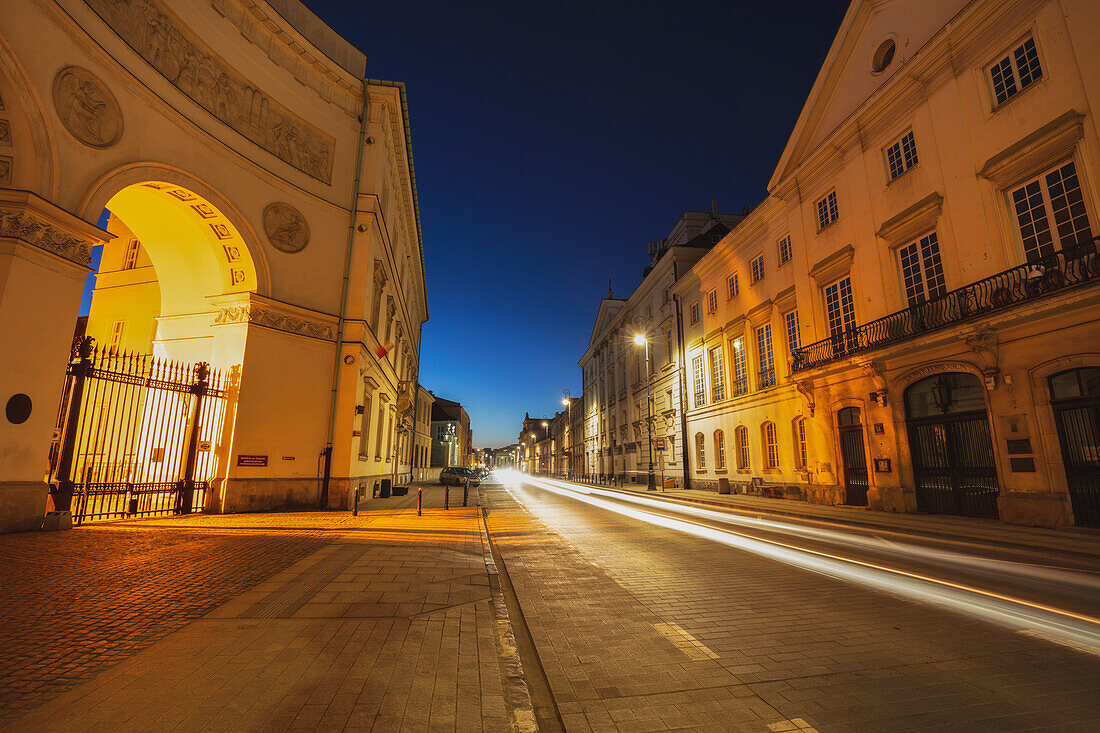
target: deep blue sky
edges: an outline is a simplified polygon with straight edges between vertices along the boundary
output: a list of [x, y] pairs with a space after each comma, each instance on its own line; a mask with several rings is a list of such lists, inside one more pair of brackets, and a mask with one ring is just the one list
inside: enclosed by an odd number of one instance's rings
[[525, 411], [542, 416], [560, 408], [562, 388], [581, 393], [578, 359], [586, 348], [597, 307], [611, 277], [616, 295], [624, 298], [638, 283], [647, 260], [647, 243], [665, 236], [685, 209], [708, 210], [713, 197], [722, 211], [735, 213], [765, 197], [765, 187], [846, 9], [848, 0], [647, 3], [379, 2], [305, 0], [315, 13], [368, 54], [367, 76], [404, 81], [407, 86], [427, 270], [430, 318], [423, 331], [421, 382], [438, 395], [464, 403], [472, 419], [475, 446], [499, 446], [515, 441]]

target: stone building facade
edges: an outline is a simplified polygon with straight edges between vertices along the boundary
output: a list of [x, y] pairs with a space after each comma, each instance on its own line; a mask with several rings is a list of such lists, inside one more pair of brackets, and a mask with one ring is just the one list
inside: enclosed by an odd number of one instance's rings
[[1100, 214], [1100, 148], [1094, 114], [1100, 93], [1100, 6], [1085, 0], [941, 0], [918, 3], [853, 1], [770, 182], [768, 198], [674, 286], [688, 316], [685, 337], [693, 485], [830, 503], [864, 504], [877, 509], [986, 516], [1023, 524], [1100, 526], [1100, 270], [1095, 237]]
[[[54, 429], [81, 296], [93, 248], [107, 241], [105, 266], [124, 265], [129, 240], [139, 241], [138, 268], [104, 269], [103, 283], [129, 288], [129, 295], [98, 300], [86, 328], [106, 349], [119, 322], [124, 347], [182, 363], [207, 362], [229, 378], [224, 419], [215, 437], [199, 448], [209, 455], [205, 510], [240, 511], [312, 506], [346, 507], [355, 486], [408, 470], [411, 441], [402, 435], [419, 361], [420, 326], [428, 317], [418, 208], [404, 86], [365, 78], [365, 55], [338, 36], [297, 0], [181, 4], [155, 0], [11, 0], [0, 5], [0, 331], [7, 352], [21, 357], [0, 362], [1, 399], [19, 405], [18, 419], [0, 423], [0, 530], [37, 527], [46, 508]], [[127, 298], [138, 305], [121, 318], [118, 308]], [[75, 492], [88, 476], [78, 465]], [[96, 225], [110, 211], [105, 230]]]

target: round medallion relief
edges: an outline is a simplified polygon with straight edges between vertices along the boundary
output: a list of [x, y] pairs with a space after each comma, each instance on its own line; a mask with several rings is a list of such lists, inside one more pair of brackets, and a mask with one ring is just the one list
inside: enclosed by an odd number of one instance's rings
[[273, 246], [283, 252], [292, 253], [301, 251], [309, 242], [310, 232], [308, 223], [300, 211], [289, 204], [282, 202], [276, 202], [268, 205], [263, 212], [263, 225], [266, 236]]
[[91, 147], [106, 148], [115, 144], [121, 136], [123, 129], [123, 119], [121, 110], [115, 98], [104, 84], [88, 70], [79, 67], [71, 66], [61, 70], [54, 79], [53, 97], [57, 113], [67, 130], [78, 140]]

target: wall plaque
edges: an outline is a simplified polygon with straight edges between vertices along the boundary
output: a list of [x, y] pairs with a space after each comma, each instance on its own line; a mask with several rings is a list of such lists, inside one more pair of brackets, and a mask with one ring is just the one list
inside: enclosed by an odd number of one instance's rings
[[237, 466], [252, 467], [266, 467], [268, 464], [268, 455], [254, 455], [238, 454], [237, 459]]
[[875, 473], [892, 473], [891, 463], [891, 459], [887, 458], [875, 458], [874, 463]]
[[1022, 439], [1009, 439], [1006, 441], [1008, 454], [1029, 454], [1033, 453], [1030, 441], [1027, 437]]
[[1011, 457], [1010, 462], [1011, 472], [1025, 472], [1032, 473], [1036, 471], [1034, 460], [1032, 457]]
[[121, 136], [123, 129], [123, 120], [121, 110], [115, 98], [104, 84], [88, 70], [73, 65], [62, 69], [56, 76], [53, 85], [53, 99], [57, 113], [66, 129], [79, 141], [93, 148], [106, 148], [115, 144]]

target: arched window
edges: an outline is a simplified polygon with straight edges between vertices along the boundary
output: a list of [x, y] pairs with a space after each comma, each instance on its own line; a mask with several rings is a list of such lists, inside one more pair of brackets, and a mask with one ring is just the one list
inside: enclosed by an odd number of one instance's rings
[[808, 464], [808, 455], [806, 431], [806, 422], [805, 418], [800, 416], [793, 421], [792, 432], [794, 447], [795, 464], [797, 468], [802, 469], [806, 468]]
[[724, 434], [722, 430], [715, 430], [714, 435], [715, 468], [720, 470], [725, 468], [726, 459], [725, 454]]
[[696, 446], [696, 451], [697, 469], [703, 469], [706, 467], [705, 458], [705, 437], [701, 432], [696, 434], [695, 438]]
[[745, 470], [749, 470], [750, 459], [748, 435], [748, 429], [744, 426], [739, 426], [735, 432], [735, 438], [737, 453], [737, 459], [738, 469]]
[[762, 436], [763, 456], [766, 469], [775, 469], [779, 468], [779, 456], [777, 434], [776, 428], [774, 422], [765, 422], [761, 428]]

